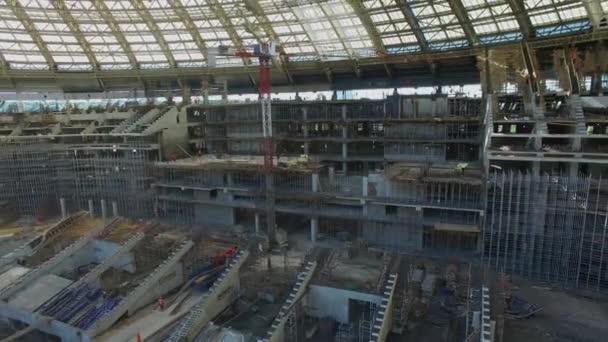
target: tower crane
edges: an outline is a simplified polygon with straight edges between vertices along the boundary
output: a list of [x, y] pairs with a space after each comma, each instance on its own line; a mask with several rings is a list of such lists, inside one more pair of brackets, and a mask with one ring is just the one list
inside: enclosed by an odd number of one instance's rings
[[267, 233], [270, 247], [275, 243], [275, 227], [276, 223], [275, 208], [274, 167], [274, 146], [272, 126], [271, 97], [271, 72], [272, 64], [277, 53], [277, 46], [272, 42], [255, 44], [244, 48], [234, 48], [226, 46], [220, 46], [215, 49], [209, 49], [207, 61], [209, 67], [214, 67], [216, 56], [225, 56], [247, 58], [258, 58], [259, 62], [259, 79], [258, 86], [262, 120], [262, 137], [261, 146], [263, 153], [265, 180], [265, 209], [267, 229]]

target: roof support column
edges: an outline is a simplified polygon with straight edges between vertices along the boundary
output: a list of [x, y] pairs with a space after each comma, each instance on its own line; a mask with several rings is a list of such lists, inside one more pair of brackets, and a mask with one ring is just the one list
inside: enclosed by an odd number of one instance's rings
[[534, 36], [533, 26], [529, 17], [526, 13], [525, 6], [523, 0], [505, 0], [511, 8], [514, 15], [520, 27], [520, 29], [523, 35], [523, 39], [526, 40]]
[[410, 7], [405, 0], [396, 0], [396, 4], [400, 9], [404, 16], [408, 24], [411, 28], [420, 46], [422, 51], [428, 51], [428, 43], [418, 23], [418, 21]]
[[601, 4], [600, 6], [600, 1], [594, 0], [586, 0], [582, 1], [588, 13], [590, 21], [595, 29], [599, 29], [600, 28], [600, 24], [603, 14], [603, 10]]

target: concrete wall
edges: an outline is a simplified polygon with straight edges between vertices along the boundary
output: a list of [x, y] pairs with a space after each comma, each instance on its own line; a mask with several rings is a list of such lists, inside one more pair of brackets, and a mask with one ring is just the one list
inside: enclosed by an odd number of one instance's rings
[[382, 297], [377, 295], [352, 291], [329, 287], [315, 285], [311, 285], [307, 294], [304, 300], [306, 301], [307, 314], [313, 317], [323, 318], [330, 317], [341, 323], [349, 323], [349, 299], [374, 303], [380, 306]]
[[[93, 240], [93, 250], [95, 254], [96, 262], [101, 263], [115, 253], [120, 249], [120, 245], [116, 243], [103, 240]], [[135, 273], [135, 262], [134, 257], [130, 252], [121, 257], [114, 265], [115, 268], [121, 269], [131, 273]]]
[[210, 205], [200, 204], [195, 204], [194, 221], [195, 224], [214, 224], [231, 225], [235, 224], [234, 208], [228, 207]]

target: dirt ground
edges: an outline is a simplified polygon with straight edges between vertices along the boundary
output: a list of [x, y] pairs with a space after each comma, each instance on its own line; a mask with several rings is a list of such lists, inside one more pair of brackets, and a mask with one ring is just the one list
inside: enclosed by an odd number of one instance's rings
[[519, 287], [515, 294], [522, 296], [532, 303], [544, 307], [543, 311], [526, 320], [505, 320], [504, 342], [518, 342], [522, 341], [545, 342], [563, 341], [582, 342], [608, 341], [608, 299], [590, 299], [560, 290], [534, 285], [519, 281], [515, 281], [515, 285]]

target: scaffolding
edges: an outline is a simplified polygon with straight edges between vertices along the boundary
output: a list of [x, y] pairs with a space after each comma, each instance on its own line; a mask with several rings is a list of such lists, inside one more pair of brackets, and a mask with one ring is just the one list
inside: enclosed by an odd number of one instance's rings
[[103, 199], [108, 207], [116, 208], [118, 214], [133, 217], [147, 217], [152, 214], [152, 194], [150, 190], [150, 181], [149, 168], [156, 152], [143, 140], [131, 138], [127, 144], [87, 145], [55, 144], [44, 139], [32, 138], [1, 142], [0, 147], [0, 183], [3, 189], [0, 200], [13, 202], [19, 214], [47, 217], [58, 213], [59, 199], [64, 199], [68, 212], [75, 212], [79, 210], [88, 210], [92, 207], [99, 208]]
[[486, 267], [534, 280], [546, 282], [565, 287], [574, 287], [598, 291], [605, 290], [608, 286], [607, 243], [608, 221], [608, 189], [601, 178], [597, 179], [589, 176], [567, 177], [560, 175], [553, 176], [546, 174], [542, 176], [510, 172], [496, 172], [491, 174], [488, 187], [487, 210], [483, 243], [483, 262]]

